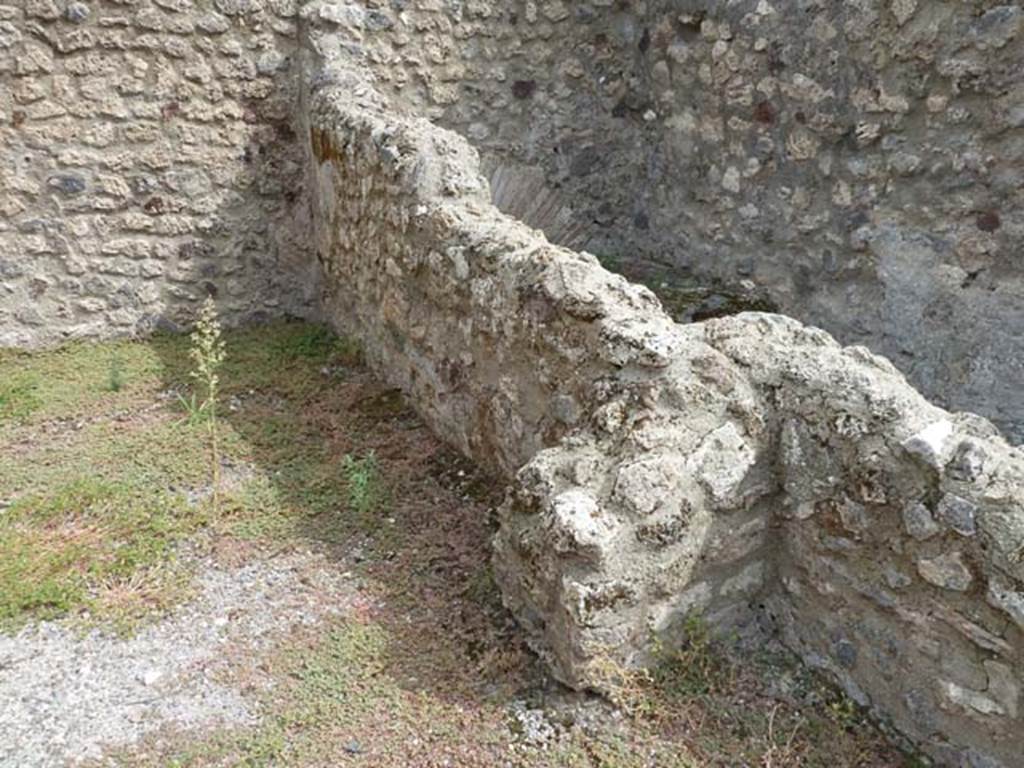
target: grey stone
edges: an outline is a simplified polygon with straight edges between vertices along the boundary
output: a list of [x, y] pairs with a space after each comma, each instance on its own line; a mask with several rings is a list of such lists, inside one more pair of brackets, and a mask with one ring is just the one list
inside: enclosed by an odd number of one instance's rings
[[65, 17], [71, 22], [77, 24], [84, 22], [90, 14], [90, 9], [85, 3], [79, 2], [73, 2], [68, 4], [65, 10]]
[[912, 578], [902, 571], [892, 567], [887, 567], [884, 572], [886, 584], [892, 589], [900, 590], [910, 586], [913, 582]]
[[27, 272], [27, 266], [20, 260], [14, 259], [0, 258], [0, 279], [7, 280], [12, 280], [24, 276]]
[[936, 535], [942, 529], [934, 519], [930, 511], [923, 503], [915, 501], [903, 507], [903, 516], [904, 528], [910, 536], [919, 541], [924, 541]]
[[973, 575], [964, 561], [961, 552], [953, 552], [939, 555], [933, 558], [923, 558], [917, 562], [918, 573], [924, 580], [936, 586], [949, 590], [962, 592], [967, 590], [973, 581]]
[[856, 665], [858, 654], [856, 646], [846, 639], [841, 639], [834, 645], [834, 651], [836, 658], [841, 666], [847, 669], [853, 669]]
[[1020, 32], [1024, 12], [1019, 5], [1002, 5], [991, 9], [984, 13], [972, 27], [976, 45], [983, 48], [1002, 48]]
[[1006, 664], [997, 661], [989, 660], [983, 663], [988, 676], [988, 684], [987, 691], [992, 698], [1000, 704], [1009, 718], [1017, 718], [1020, 712], [1021, 684], [1013, 669]]
[[949, 681], [940, 681], [940, 686], [943, 696], [948, 703], [967, 710], [972, 710], [983, 715], [1003, 716], [1007, 714], [1005, 710], [999, 703], [980, 692], [970, 690]]
[[952, 652], [948, 651], [940, 655], [939, 666], [943, 675], [962, 687], [984, 691], [988, 686], [988, 673], [981, 663], [975, 661], [974, 656], [956, 652]]
[[989, 581], [987, 596], [989, 604], [1006, 613], [1024, 632], [1024, 590], [1017, 590], [1012, 587], [1009, 582], [998, 576], [992, 576]]
[[950, 477], [961, 482], [975, 482], [981, 477], [984, 471], [986, 455], [983, 447], [974, 440], [964, 440], [956, 449], [952, 458], [947, 467], [948, 472]]
[[58, 190], [67, 196], [72, 196], [77, 195], [85, 191], [86, 187], [85, 179], [81, 176], [76, 174], [60, 174], [49, 177], [48, 183], [51, 187]]
[[977, 531], [975, 517], [977, 506], [963, 498], [954, 494], [946, 494], [940, 501], [937, 508], [938, 517], [960, 535], [967, 537], [974, 536]]
[[[1010, 720], [951, 704], [937, 687], [942, 655], [1012, 660], [1019, 635], [1024, 521], [1021, 459], [986, 421], [937, 409], [916, 392], [992, 417], [1011, 438], [1024, 440], [1024, 311], [1021, 304], [1018, 145], [1022, 43], [1018, 8], [972, 0], [937, 11], [921, 2], [816, 4], [806, 26], [767, 3], [703, 3], [683, 10], [670, 1], [524, 4], [516, 18], [491, 0], [475, 3], [222, 0], [146, 0], [75, 26], [66, 3], [30, 0], [35, 27], [24, 27], [19, 3], [0, 13], [1, 58], [14, 73], [4, 124], [13, 141], [0, 198], [0, 259], [6, 265], [0, 339], [26, 344], [152, 329], [163, 317], [185, 325], [197, 299], [212, 287], [230, 302], [230, 323], [286, 314], [323, 318], [361, 340], [378, 372], [403, 389], [437, 432], [512, 483], [500, 513], [495, 562], [506, 600], [556, 674], [581, 687], [597, 648], [623, 662], [642, 657], [651, 627], [674, 626], [696, 611], [721, 630], [750, 626], [764, 601], [793, 648], [822, 665], [862, 701], [899, 702], [904, 687], [920, 693], [921, 719], [949, 704], [934, 728], [893, 717], [934, 755], [952, 731], [958, 757], [970, 749], [1013, 764]], [[1010, 711], [1008, 694], [962, 669], [941, 677]], [[602, 269], [584, 245], [658, 289], [671, 317], [650, 291]], [[1013, 625], [977, 605], [968, 567], [988, 580], [989, 600]], [[674, 290], [691, 278], [716, 287], [693, 305]], [[785, 311], [797, 320], [728, 305], [729, 295], [765, 297], [742, 307]], [[907, 581], [919, 559], [943, 591]], [[648, 260], [664, 267], [655, 280], [642, 274]], [[935, 556], [954, 539], [956, 531], [961, 553]], [[627, 61], [621, 80], [603, 67]]]

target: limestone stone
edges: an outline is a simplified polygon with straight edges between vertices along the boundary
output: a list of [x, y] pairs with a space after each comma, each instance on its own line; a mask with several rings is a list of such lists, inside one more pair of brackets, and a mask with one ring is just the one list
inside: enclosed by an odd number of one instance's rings
[[920, 457], [926, 464], [940, 470], [948, 458], [948, 448], [954, 428], [951, 421], [944, 419], [932, 424], [906, 441], [903, 445], [910, 454]]
[[981, 693], [967, 689], [948, 681], [943, 681], [940, 683], [944, 695], [949, 704], [953, 705], [985, 715], [992, 715], [1003, 716], [1007, 714], [1005, 709], [996, 701]]

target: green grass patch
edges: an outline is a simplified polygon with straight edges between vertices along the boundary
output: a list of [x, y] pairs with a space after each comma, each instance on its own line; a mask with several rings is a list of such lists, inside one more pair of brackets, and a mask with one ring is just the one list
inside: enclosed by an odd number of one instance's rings
[[[224, 480], [225, 509], [204, 521], [210, 497], [210, 454], [205, 422], [186, 418], [177, 398], [191, 396], [189, 337], [160, 335], [147, 340], [73, 344], [34, 353], [0, 351], [0, 624], [8, 628], [33, 619], [85, 613], [102, 619], [169, 604], [187, 576], [175, 565], [174, 544], [205, 522], [212, 530], [245, 538], [280, 541], [301, 535], [303, 521], [318, 517], [341, 529], [354, 530], [353, 517], [369, 515], [378, 498], [380, 473], [374, 461], [358, 459], [350, 479], [342, 465], [342, 456], [328, 453], [322, 436], [307, 424], [308, 403], [323, 394], [324, 366], [349, 364], [358, 359], [358, 349], [321, 326], [282, 322], [225, 333], [228, 354], [223, 373], [221, 448], [227, 467], [243, 467], [238, 479], [229, 471]], [[359, 498], [349, 507], [348, 480]]]
[[41, 401], [38, 394], [39, 378], [30, 372], [0, 369], [0, 426], [6, 422], [21, 422], [40, 407]]
[[164, 584], [158, 578], [140, 579], [136, 575], [169, 561], [174, 544], [201, 524], [201, 516], [190, 512], [180, 497], [119, 483], [80, 478], [44, 494], [30, 496], [16, 502], [0, 516], [0, 627], [9, 628], [32, 618], [50, 618], [87, 609], [98, 618], [130, 618], [141, 611], [158, 606]]
[[149, 342], [125, 341], [101, 343], [76, 342], [56, 349], [35, 353], [0, 351], [0, 431], [15, 425], [60, 418], [69, 419], [84, 415], [100, 407], [126, 407], [160, 383], [159, 375], [163, 367], [160, 350], [168, 341], [163, 338]]
[[382, 480], [380, 467], [375, 453], [371, 452], [361, 457], [357, 457], [347, 454], [343, 457], [342, 468], [347, 486], [347, 501], [350, 510], [363, 525], [373, 527], [379, 521], [378, 514], [385, 503], [386, 491]]
[[340, 364], [357, 365], [361, 360], [361, 351], [359, 345], [353, 340], [338, 336], [324, 326], [300, 324], [292, 327], [291, 332], [282, 334], [275, 338], [273, 352], [280, 359], [302, 360], [315, 363], [335, 362]]

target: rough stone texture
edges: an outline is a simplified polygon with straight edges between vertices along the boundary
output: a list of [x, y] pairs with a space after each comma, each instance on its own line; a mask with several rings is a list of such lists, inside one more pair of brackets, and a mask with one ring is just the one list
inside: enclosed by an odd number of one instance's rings
[[[977, 411], [993, 419], [1016, 441], [1024, 440], [1024, 303], [1024, 15], [1019, 4], [976, 0], [852, 0], [676, 0], [556, 2], [479, 2], [467, 3], [406, 2], [399, 14], [381, 6], [362, 28], [359, 49], [380, 83], [397, 101], [463, 134], [482, 152], [485, 167], [513, 175], [531, 200], [557, 191], [574, 225], [559, 223], [551, 233], [605, 257], [652, 260], [704, 279], [755, 280], [786, 313], [824, 328], [846, 343], [859, 343], [889, 357], [924, 393], [949, 407]], [[543, 209], [527, 221], [548, 226]]]
[[[496, 209], [482, 167], [496, 180], [499, 201], [562, 238], [610, 254], [660, 260], [705, 277], [757, 279], [787, 311], [890, 356], [927, 394], [995, 417], [1012, 437], [1024, 419], [1021, 263], [1021, 9], [979, 2], [617, 2], [370, 2], [258, 0], [110, 0], [68, 3], [42, 1], [0, 8], [0, 132], [7, 149], [0, 191], [0, 342], [18, 344], [153, 327], [183, 319], [201, 294], [215, 287], [228, 320], [309, 308], [314, 290], [327, 317], [364, 341], [371, 364], [401, 388], [440, 435], [516, 482], [502, 511], [496, 562], [505, 597], [557, 674], [572, 685], [592, 685], [591, 662], [605, 656], [626, 665], [645, 662], [652, 630], [671, 641], [689, 614], [752, 638], [770, 630], [945, 765], [1014, 766], [1024, 751], [1019, 692], [1024, 676], [1024, 457], [981, 417], [950, 414], [924, 400], [887, 361], [780, 315], [749, 314], [685, 326], [673, 323], [650, 292], [602, 269], [596, 257], [559, 246]], [[458, 129], [481, 148], [435, 126], [423, 115]]]
[[216, 0], [100, 0], [79, 4], [59, 0], [0, 5], [0, 346], [27, 346], [72, 338], [173, 328], [191, 321], [198, 301], [215, 292], [223, 318], [232, 323], [286, 313], [309, 315], [315, 285], [308, 247], [308, 214], [303, 202], [301, 154], [293, 127], [297, 91], [295, 3], [290, 0], [256, 0], [242, 4]]
[[[940, 404], [990, 416], [1014, 442], [1024, 441], [1024, 264], [1020, 257], [1024, 228], [1024, 17], [1018, 4], [973, 0], [823, 2], [819, 0], [580, 0], [377, 1], [312, 0], [105, 0], [91, 4], [0, 5], [0, 93], [0, 138], [31, 148], [28, 167], [14, 152], [5, 167], [0, 212], [12, 219], [0, 233], [0, 342], [25, 345], [49, 337], [152, 325], [161, 315], [176, 318], [212, 283], [228, 296], [224, 309], [239, 318], [264, 312], [309, 314], [312, 280], [289, 280], [295, 263], [309, 264], [302, 219], [288, 198], [302, 199], [288, 121], [298, 71], [291, 65], [300, 5], [335, 47], [363, 61], [394, 105], [454, 128], [480, 149], [499, 205], [560, 242], [621, 261], [667, 264], [688, 280], [754, 281], [783, 312], [889, 357], [920, 390]], [[171, 175], [167, 156], [191, 165], [185, 179]], [[131, 187], [134, 176], [157, 180], [158, 190]], [[97, 176], [120, 178], [129, 185], [112, 188]], [[194, 258], [191, 239], [204, 249]]]
[[701, 612], [713, 626], [754, 637], [775, 630], [809, 663], [834, 677], [849, 693], [945, 764], [1013, 765], [1024, 747], [1019, 711], [1024, 590], [1024, 456], [981, 417], [949, 414], [924, 400], [892, 365], [861, 347], [843, 348], [826, 333], [777, 315], [749, 314], [686, 326], [671, 322], [648, 291], [602, 269], [594, 257], [561, 248], [492, 207], [476, 154], [463, 139], [416, 117], [399, 115], [328, 35], [315, 43], [308, 111], [316, 248], [325, 273], [327, 316], [364, 339], [372, 364], [406, 393], [435, 428], [475, 459], [517, 478], [502, 510], [495, 565], [506, 599], [558, 676], [574, 686], [594, 685], [590, 663], [605, 656], [625, 665], [645, 663], [652, 631], [672, 641], [685, 617]]

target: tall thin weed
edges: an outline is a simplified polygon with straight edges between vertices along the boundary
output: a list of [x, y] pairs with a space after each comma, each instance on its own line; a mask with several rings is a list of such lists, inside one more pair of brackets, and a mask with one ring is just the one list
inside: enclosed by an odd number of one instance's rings
[[218, 425], [218, 401], [220, 389], [220, 369], [226, 357], [226, 346], [222, 336], [222, 330], [213, 298], [209, 296], [202, 306], [194, 329], [190, 336], [191, 341], [190, 356], [194, 367], [189, 373], [202, 391], [202, 400], [195, 390], [188, 400], [179, 394], [179, 400], [187, 414], [187, 421], [192, 426], [205, 422], [209, 439], [213, 508], [215, 513], [219, 510], [220, 498], [220, 461]]

